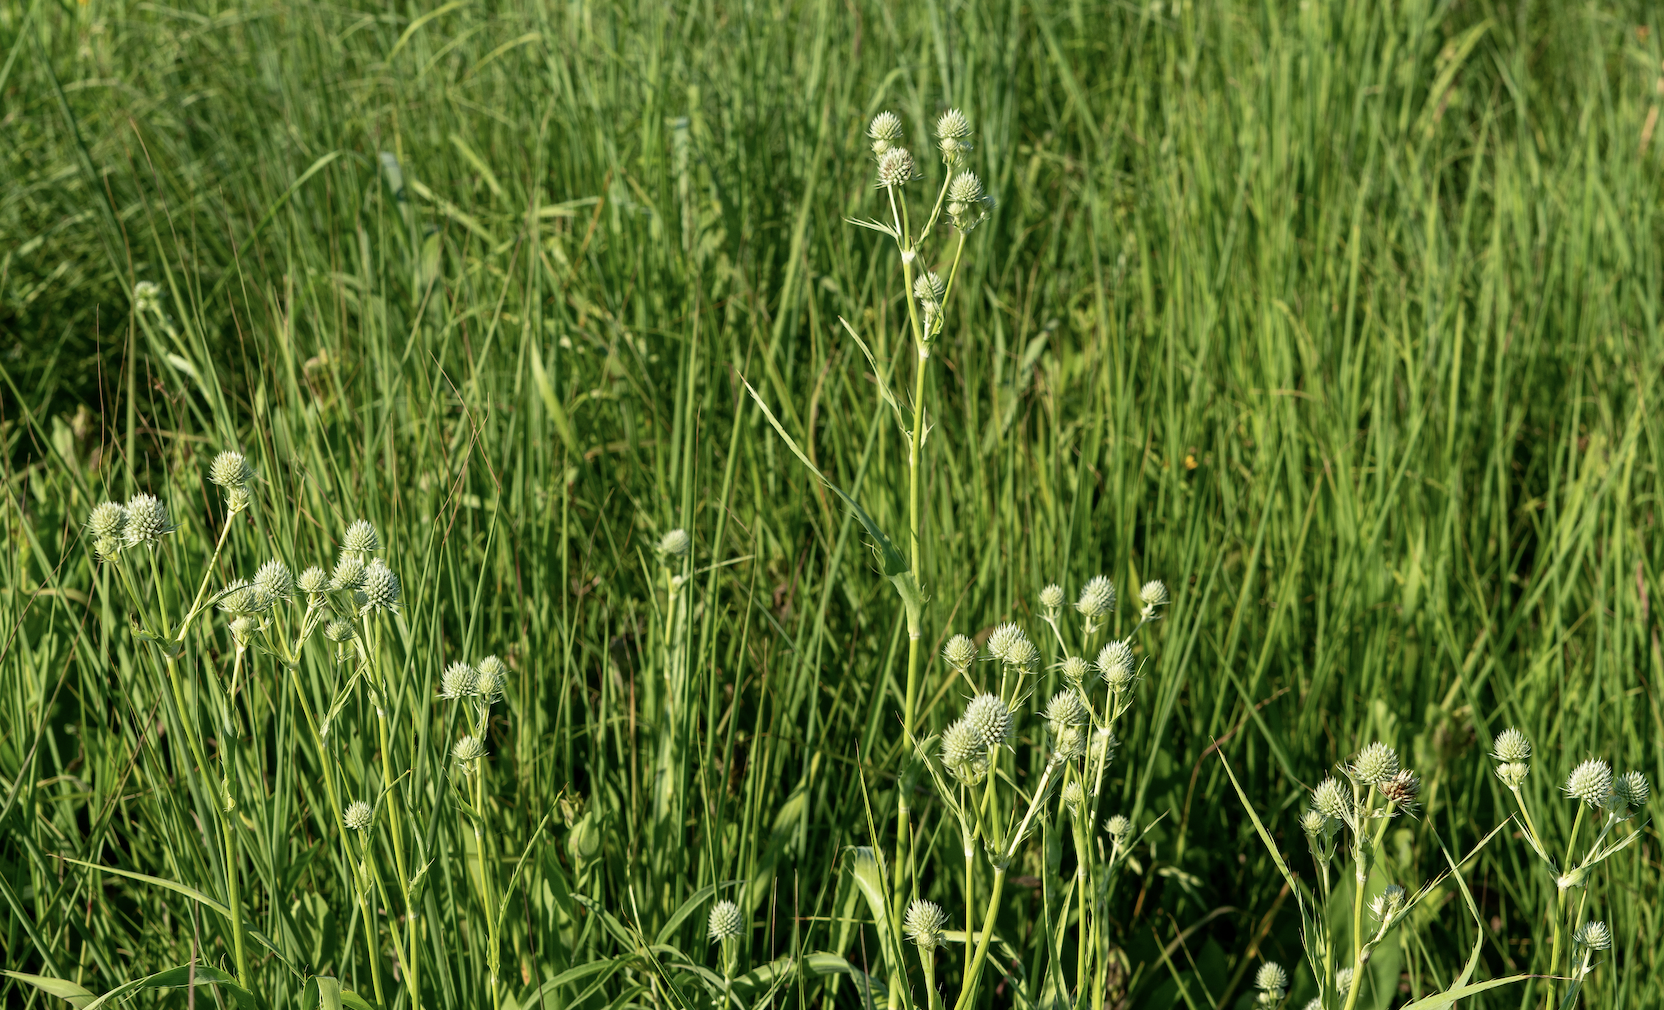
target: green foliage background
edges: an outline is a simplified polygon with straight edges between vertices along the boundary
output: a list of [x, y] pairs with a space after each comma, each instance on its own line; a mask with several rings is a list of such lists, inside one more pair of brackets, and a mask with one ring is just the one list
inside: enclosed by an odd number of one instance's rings
[[[374, 519], [407, 586], [399, 643], [414, 791], [443, 796], [448, 727], [431, 698], [444, 663], [500, 651], [518, 679], [488, 744], [505, 876], [528, 853], [508, 921], [513, 999], [553, 1005], [670, 1005], [601, 911], [654, 937], [697, 888], [736, 879], [752, 920], [747, 962], [811, 948], [876, 959], [838, 854], [895, 802], [900, 616], [852, 521], [781, 446], [737, 381], [748, 377], [799, 441], [890, 530], [904, 529], [905, 466], [843, 315], [887, 358], [902, 342], [897, 256], [843, 220], [874, 207], [865, 120], [893, 108], [922, 150], [926, 124], [951, 103], [970, 114], [993, 217], [973, 238], [932, 383], [926, 561], [929, 641], [1033, 616], [1044, 582], [1168, 580], [1175, 603], [1146, 644], [1150, 673], [1113, 772], [1111, 807], [1153, 827], [1120, 909], [1126, 1006], [1235, 1002], [1259, 957], [1298, 961], [1297, 919], [1213, 752], [1225, 753], [1301, 872], [1300, 791], [1371, 737], [1394, 743], [1426, 780], [1426, 811], [1389, 836], [1392, 877], [1414, 887], [1510, 812], [1484, 751], [1504, 725], [1521, 726], [1537, 745], [1530, 789], [1563, 839], [1573, 812], [1555, 790], [1575, 762], [1598, 755], [1664, 780], [1660, 590], [1661, 153], [1659, 8], [1646, 3], [634, 3], [321, 4], [20, 0], [0, 6], [0, 415], [6, 545], [0, 567], [0, 942], [5, 966], [106, 987], [191, 958], [223, 959], [219, 927], [178, 895], [60, 861], [71, 857], [210, 886], [212, 860], [175, 829], [211, 798], [173, 792], [124, 617], [79, 535], [92, 503], [153, 489], [186, 521], [170, 550], [184, 582], [221, 521], [201, 469], [219, 447], [244, 446], [262, 473], [269, 502], [231, 542], [226, 577], [272, 556], [326, 564], [347, 521]], [[320, 761], [362, 771], [375, 745], [347, 724], [340, 758], [315, 752], [273, 681], [263, 801], [248, 806], [252, 916], [311, 970], [358, 978], [346, 869], [311, 790]], [[1593, 1006], [1651, 1007], [1660, 1001], [1657, 831], [1597, 875], [1588, 898], [1618, 939], [1584, 993]], [[1480, 978], [1542, 968], [1554, 885], [1510, 827], [1468, 869], [1487, 929]], [[460, 825], [436, 821], [429, 899], [435, 1005], [480, 1006], [484, 959], [466, 922]], [[1472, 921], [1449, 892], [1378, 958], [1368, 1001], [1381, 1008], [1448, 984], [1474, 940]], [[652, 542], [677, 525], [693, 532], [698, 579], [685, 706], [663, 676]], [[1035, 902], [1018, 886], [999, 929], [1035, 971]], [[770, 999], [858, 1005], [857, 988], [805, 972]], [[173, 331], [136, 327], [129, 294], [137, 280], [158, 281]], [[928, 674], [926, 725], [940, 730], [961, 702], [937, 661]], [[698, 913], [666, 932], [693, 959], [712, 964]], [[300, 1000], [299, 980], [268, 960], [259, 977], [275, 1003]], [[951, 866], [957, 848], [921, 794], [924, 840]], [[1470, 1001], [1487, 1007], [1541, 1002], [1528, 985]], [[606, 959], [604, 972], [546, 987], [561, 971]], [[314, 687], [334, 675], [321, 654], [304, 669]], [[47, 999], [7, 981], [11, 1006]], [[951, 907], [950, 876], [925, 887]]]

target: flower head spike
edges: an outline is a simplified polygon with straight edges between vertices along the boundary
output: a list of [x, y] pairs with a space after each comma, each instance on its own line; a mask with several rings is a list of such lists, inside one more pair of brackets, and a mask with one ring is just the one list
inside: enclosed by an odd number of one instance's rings
[[993, 694], [985, 694], [975, 697], [967, 706], [963, 719], [977, 734], [984, 748], [992, 749], [1004, 743], [1009, 734], [1011, 725], [1011, 713], [1003, 700]]
[[317, 566], [310, 566], [301, 573], [296, 580], [296, 586], [299, 591], [312, 595], [321, 594], [329, 589], [329, 576], [323, 569]]
[[685, 556], [691, 551], [691, 536], [683, 529], [678, 528], [667, 532], [658, 543], [657, 549], [660, 554], [668, 558], [680, 558]]
[[87, 525], [88, 533], [95, 538], [109, 538], [120, 537], [124, 532], [127, 522], [127, 511], [120, 505], [111, 501], [105, 501], [92, 509], [88, 516]]
[[915, 166], [912, 156], [905, 148], [889, 147], [880, 155], [877, 173], [877, 184], [879, 188], [893, 188], [901, 186], [911, 181], [915, 174]]
[[1646, 806], [1650, 798], [1650, 785], [1645, 775], [1639, 771], [1629, 771], [1617, 777], [1613, 782], [1612, 793], [1618, 805], [1626, 809], [1626, 816], [1635, 812]]
[[1085, 791], [1080, 781], [1070, 781], [1062, 788], [1060, 796], [1064, 807], [1073, 815], [1078, 816], [1085, 808]]
[[484, 743], [477, 737], [472, 735], [465, 735], [453, 746], [453, 757], [459, 762], [466, 764], [479, 760], [485, 753]]
[[379, 557], [365, 567], [362, 582], [354, 594], [354, 600], [360, 608], [368, 612], [390, 612], [397, 609], [402, 590], [399, 578]]
[[440, 694], [444, 699], [451, 700], [472, 696], [478, 677], [477, 671], [466, 662], [456, 662], [449, 665], [442, 674]]
[[1064, 681], [1069, 687], [1078, 690], [1084, 686], [1092, 670], [1091, 665], [1081, 657], [1075, 656], [1068, 656], [1058, 666]]
[[477, 680], [473, 691], [487, 706], [501, 701], [505, 695], [508, 684], [509, 669], [496, 655], [490, 655], [481, 660], [477, 666]]
[[1395, 776], [1399, 770], [1398, 756], [1393, 748], [1381, 742], [1373, 742], [1358, 753], [1347, 770], [1351, 777], [1365, 785], [1378, 785]]
[[343, 820], [347, 830], [362, 831], [370, 827], [373, 817], [373, 811], [370, 805], [363, 801], [354, 801], [344, 811]]
[[922, 271], [914, 280], [914, 294], [916, 299], [922, 303], [933, 306], [938, 306], [945, 296], [945, 283], [937, 273], [929, 271]]
[[354, 638], [357, 632], [351, 620], [344, 618], [337, 618], [330, 621], [325, 628], [325, 637], [338, 644], [342, 644]]
[[988, 639], [987, 646], [990, 654], [1006, 666], [1013, 668], [1027, 668], [1038, 660], [1038, 652], [1020, 627], [1012, 623], [1006, 623], [997, 627]]
[[1497, 767], [1496, 772], [1497, 776], [1508, 787], [1515, 790], [1519, 789], [1529, 774], [1529, 765], [1522, 762], [1511, 762]]
[[131, 545], [156, 543], [164, 536], [175, 531], [178, 527], [171, 519], [167, 506], [155, 496], [141, 493], [130, 499], [125, 508], [127, 520], [122, 533], [127, 544]]
[[245, 647], [255, 632], [259, 630], [260, 624], [254, 617], [245, 614], [235, 617], [229, 624], [229, 628], [236, 644], [240, 647]]
[[901, 139], [902, 135], [901, 121], [894, 113], [886, 111], [878, 114], [869, 125], [867, 134], [872, 143], [872, 150], [875, 156], [881, 156]]
[[708, 936], [713, 943], [737, 939], [744, 931], [744, 918], [737, 904], [729, 900], [721, 900], [711, 907], [708, 920]]
[[1056, 736], [1063, 728], [1079, 726], [1086, 721], [1087, 715], [1085, 708], [1077, 693], [1071, 689], [1055, 693], [1046, 706], [1046, 718], [1049, 730]]
[[280, 559], [272, 559], [259, 568], [253, 580], [252, 587], [268, 594], [275, 600], [286, 600], [293, 596], [295, 588], [295, 579], [287, 566]]
[[1332, 777], [1327, 777], [1313, 791], [1313, 806], [1326, 817], [1339, 821], [1346, 821], [1350, 819], [1351, 803], [1351, 796], [1343, 785]]
[[1573, 939], [1575, 943], [1593, 950], [1608, 950], [1612, 944], [1611, 931], [1604, 921], [1586, 921], [1576, 932]]
[[355, 590], [361, 587], [367, 567], [360, 558], [355, 555], [343, 553], [335, 567], [329, 586], [332, 591]]
[[981, 182], [973, 172], [964, 171], [955, 176], [949, 185], [947, 210], [955, 228], [963, 233], [970, 232], [986, 215], [985, 206], [986, 200]]
[[112, 561], [118, 558], [123, 547], [123, 540], [117, 536], [104, 536], [94, 539], [93, 549], [98, 558], [105, 561]]
[[904, 916], [903, 933], [924, 951], [933, 951], [943, 943], [942, 930], [947, 922], [947, 915], [935, 902], [915, 898], [910, 904]]
[[1048, 620], [1055, 620], [1065, 601], [1064, 593], [1060, 585], [1053, 583], [1044, 587], [1039, 594], [1039, 602]]
[[1379, 787], [1383, 795], [1393, 806], [1393, 813], [1413, 813], [1418, 806], [1421, 781], [1414, 771], [1407, 769], [1402, 769], [1394, 776], [1381, 783]]
[[935, 132], [938, 140], [963, 140], [971, 135], [971, 127], [967, 119], [959, 109], [955, 108], [949, 110], [939, 117], [935, 126]]
[[1100, 650], [1097, 660], [1097, 666], [1101, 677], [1112, 693], [1119, 695], [1131, 689], [1136, 679], [1133, 655], [1129, 641], [1111, 641]]
[[987, 770], [987, 748], [983, 745], [980, 735], [963, 718], [948, 727], [942, 734], [941, 757], [943, 764], [956, 779], [966, 786], [975, 786], [982, 782]]
[[141, 314], [160, 311], [160, 287], [156, 282], [146, 280], [138, 282], [134, 287], [133, 292], [134, 309], [136, 313]]
[[1609, 765], [1604, 760], [1590, 759], [1577, 766], [1569, 776], [1563, 789], [1567, 796], [1593, 806], [1603, 805], [1612, 789], [1612, 774]]
[[361, 554], [379, 551], [381, 547], [379, 536], [373, 525], [366, 520], [360, 519], [352, 523], [344, 533], [341, 547], [343, 551], [357, 552]]
[[1127, 817], [1118, 814], [1110, 817], [1104, 822], [1104, 831], [1117, 846], [1124, 845], [1132, 830], [1131, 822]]
[[1404, 906], [1406, 899], [1406, 890], [1397, 884], [1390, 884], [1371, 901], [1370, 908], [1372, 916], [1378, 921], [1385, 922], [1394, 917]]
[[1494, 741], [1493, 758], [1500, 763], [1513, 763], [1529, 761], [1532, 751], [1529, 741], [1521, 731], [1510, 727], [1498, 735]]
[[1315, 808], [1308, 808], [1303, 812], [1300, 822], [1302, 830], [1310, 839], [1314, 839], [1328, 830], [1331, 819]]
[[1157, 608], [1168, 603], [1168, 590], [1164, 583], [1158, 580], [1152, 580], [1144, 583], [1140, 590], [1140, 599], [1142, 604], [1141, 617], [1146, 621], [1155, 619]]
[[242, 487], [254, 479], [255, 471], [244, 455], [238, 452], [228, 450], [218, 454], [209, 466], [209, 478], [211, 482], [227, 490]]
[[1099, 622], [1115, 609], [1116, 593], [1113, 582], [1107, 576], [1099, 575], [1092, 578], [1083, 588], [1076, 604], [1077, 611], [1086, 619], [1089, 626], [1094, 630]]
[[943, 650], [944, 661], [957, 672], [964, 673], [975, 659], [977, 650], [973, 640], [962, 634], [956, 634], [948, 640]]
[[1281, 999], [1281, 993], [1287, 989], [1289, 979], [1286, 971], [1279, 963], [1272, 961], [1266, 961], [1256, 970], [1254, 983], [1255, 987], [1262, 992], [1279, 994], [1276, 998]]

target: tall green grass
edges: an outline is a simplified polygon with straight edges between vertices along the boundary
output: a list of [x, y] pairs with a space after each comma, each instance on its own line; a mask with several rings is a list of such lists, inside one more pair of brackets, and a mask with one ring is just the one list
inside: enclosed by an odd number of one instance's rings
[[[994, 214], [975, 234], [938, 354], [926, 528], [926, 644], [1029, 614], [1044, 583], [1164, 578], [1174, 589], [1145, 700], [1130, 713], [1109, 796], [1150, 833], [1119, 909], [1114, 1005], [1211, 1007], [1239, 1000], [1260, 957], [1298, 961], [1297, 918], [1215, 755], [1225, 754], [1269, 825], [1296, 852], [1301, 791], [1370, 737], [1392, 742], [1426, 778], [1424, 814], [1395, 828], [1382, 851], [1403, 878], [1430, 877], [1512, 810], [1483, 753], [1503, 726], [1521, 726], [1538, 747], [1528, 792], [1569, 831], [1573, 807], [1553, 795], [1565, 771], [1594, 754], [1663, 779], [1659, 410], [1661, 25], [1649, 4], [488, 4], [416, 7], [31, 1], [0, 6], [0, 405], [6, 538], [0, 574], [0, 889], [5, 967], [106, 988], [193, 957], [227, 964], [229, 935], [196, 902], [68, 859], [209, 885], [215, 856], [190, 830], [212, 802], [173, 779], [127, 621], [77, 530], [92, 503], [150, 489], [187, 521], [173, 549], [209, 553], [218, 518], [200, 471], [219, 447], [243, 446], [273, 501], [227, 548], [227, 577], [280, 550], [323, 562], [351, 519], [375, 520], [406, 583], [400, 705], [414, 753], [444, 755], [434, 688], [446, 662], [499, 650], [517, 675], [485, 782], [505, 881], [523, 856], [503, 940], [514, 1005], [675, 1006], [681, 970], [643, 945], [656, 937], [720, 973], [688, 898], [718, 884], [747, 910], [744, 964], [827, 950], [876, 973], [881, 954], [840, 855], [894, 808], [905, 675], [901, 623], [853, 520], [789, 456], [738, 383], [751, 380], [813, 459], [892, 530], [906, 527], [906, 464], [840, 314], [872, 336], [880, 360], [906, 348], [899, 259], [842, 222], [873, 205], [865, 120], [890, 107], [917, 131], [950, 103], [970, 113]], [[250, 919], [301, 967], [370, 990], [347, 866], [315, 791], [326, 760], [271, 684], [262, 800], [243, 805]], [[1618, 942], [1583, 994], [1592, 1006], [1659, 1002], [1658, 835], [1649, 825], [1637, 858], [1609, 863], [1589, 888]], [[426, 1002], [446, 1008], [486, 1004], [484, 935], [470, 926], [463, 822], [428, 822]], [[1519, 839], [1498, 838], [1467, 873], [1485, 925], [1482, 976], [1543, 969], [1555, 886]], [[1433, 904], [1418, 939], [1378, 950], [1368, 999], [1378, 1008], [1449, 985], [1475, 940], [1461, 904]], [[865, 975], [802, 972], [750, 981], [747, 1000], [861, 1005]], [[677, 526], [695, 539], [686, 633], [670, 650], [655, 540]], [[1040, 903], [1017, 885], [998, 922], [1013, 977], [1041, 967]], [[961, 702], [937, 660], [926, 672], [922, 723], [939, 731]], [[951, 828], [919, 793], [920, 855], [956, 859]], [[129, 294], [138, 280], [158, 281], [171, 327], [138, 325]], [[267, 957], [254, 970], [273, 1005], [301, 999], [301, 978]], [[443, 764], [416, 762], [410, 787], [444, 810]], [[345, 775], [367, 776], [376, 746], [369, 734], [343, 743]], [[1494, 1007], [1542, 1003], [1530, 985], [1472, 999]], [[307, 690], [326, 693], [330, 664], [309, 660]], [[983, 1001], [1010, 1006], [1015, 984], [989, 983]], [[47, 999], [8, 978], [9, 1003]], [[1042, 877], [1040, 851], [1013, 879]]]

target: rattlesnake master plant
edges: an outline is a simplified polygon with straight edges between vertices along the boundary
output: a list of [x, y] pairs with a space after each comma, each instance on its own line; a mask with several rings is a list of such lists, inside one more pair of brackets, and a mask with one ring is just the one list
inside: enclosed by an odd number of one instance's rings
[[[405, 589], [376, 526], [360, 518], [343, 529], [333, 566], [310, 565], [296, 575], [285, 557], [267, 554], [240, 577], [227, 578], [216, 592], [209, 589], [226, 558], [233, 533], [257, 505], [258, 473], [243, 454], [229, 449], [212, 458], [202, 476], [222, 493], [223, 514], [212, 552], [195, 573], [169, 536], [181, 528], [168, 503], [153, 494], [136, 494], [124, 505], [103, 501], [88, 513], [85, 532], [94, 558], [126, 601], [134, 635], [146, 655], [172, 736], [185, 746], [166, 748], [178, 777], [214, 799], [215, 822], [200, 825], [204, 846], [216, 850], [215, 857], [180, 861], [211, 868], [211, 879], [184, 882], [221, 897], [234, 974], [213, 979], [250, 999], [255, 991], [246, 886], [255, 885], [257, 905], [277, 900], [258, 878], [246, 882], [238, 810], [247, 797], [266, 797], [263, 726], [255, 699], [293, 688], [296, 707], [320, 755], [343, 754], [343, 736], [374, 738], [371, 778], [353, 782], [350, 770], [325, 760], [317, 832], [335, 840], [350, 870], [376, 1003], [420, 1008], [426, 999], [419, 951], [430, 944], [421, 912], [427, 857], [412, 818], [428, 819], [438, 812], [432, 800], [408, 786], [422, 737], [393, 708], [409, 713], [403, 665], [391, 663], [383, 631], [403, 605]], [[484, 791], [491, 709], [510, 694], [510, 669], [496, 656], [487, 656], [475, 666], [454, 662], [438, 677], [441, 697], [467, 705], [464, 733], [451, 746], [459, 804], [474, 835], [475, 871], [466, 876], [476, 889], [493, 1005], [500, 1001], [498, 932], [504, 909], [498, 898], [498, 861], [489, 857], [492, 813]], [[317, 710], [299, 675], [306, 652], [314, 641], [325, 664], [342, 670], [326, 709]], [[183, 575], [198, 588], [189, 602], [172, 599], [168, 590]], [[374, 720], [358, 725], [348, 701], [362, 691]], [[289, 966], [300, 958], [262, 935], [261, 946]], [[383, 976], [382, 963], [389, 950], [398, 969], [397, 990]], [[216, 632], [204, 619], [216, 614], [229, 650], [215, 645]], [[258, 549], [281, 552], [284, 545], [265, 543]], [[347, 802], [349, 790], [367, 797]]]

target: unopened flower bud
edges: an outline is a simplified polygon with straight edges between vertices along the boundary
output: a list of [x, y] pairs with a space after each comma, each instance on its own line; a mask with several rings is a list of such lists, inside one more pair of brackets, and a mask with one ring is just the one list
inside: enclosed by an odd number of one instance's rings
[[1061, 791], [1061, 799], [1064, 807], [1077, 816], [1085, 807], [1085, 790], [1079, 781], [1071, 781], [1065, 785]]
[[1527, 777], [1529, 770], [1529, 765], [1523, 762], [1512, 762], [1498, 766], [1496, 773], [1503, 783], [1511, 789], [1519, 789]]
[[1396, 884], [1390, 884], [1371, 901], [1370, 908], [1372, 916], [1379, 922], [1385, 922], [1391, 919], [1403, 908], [1406, 898], [1406, 892], [1404, 888]]

